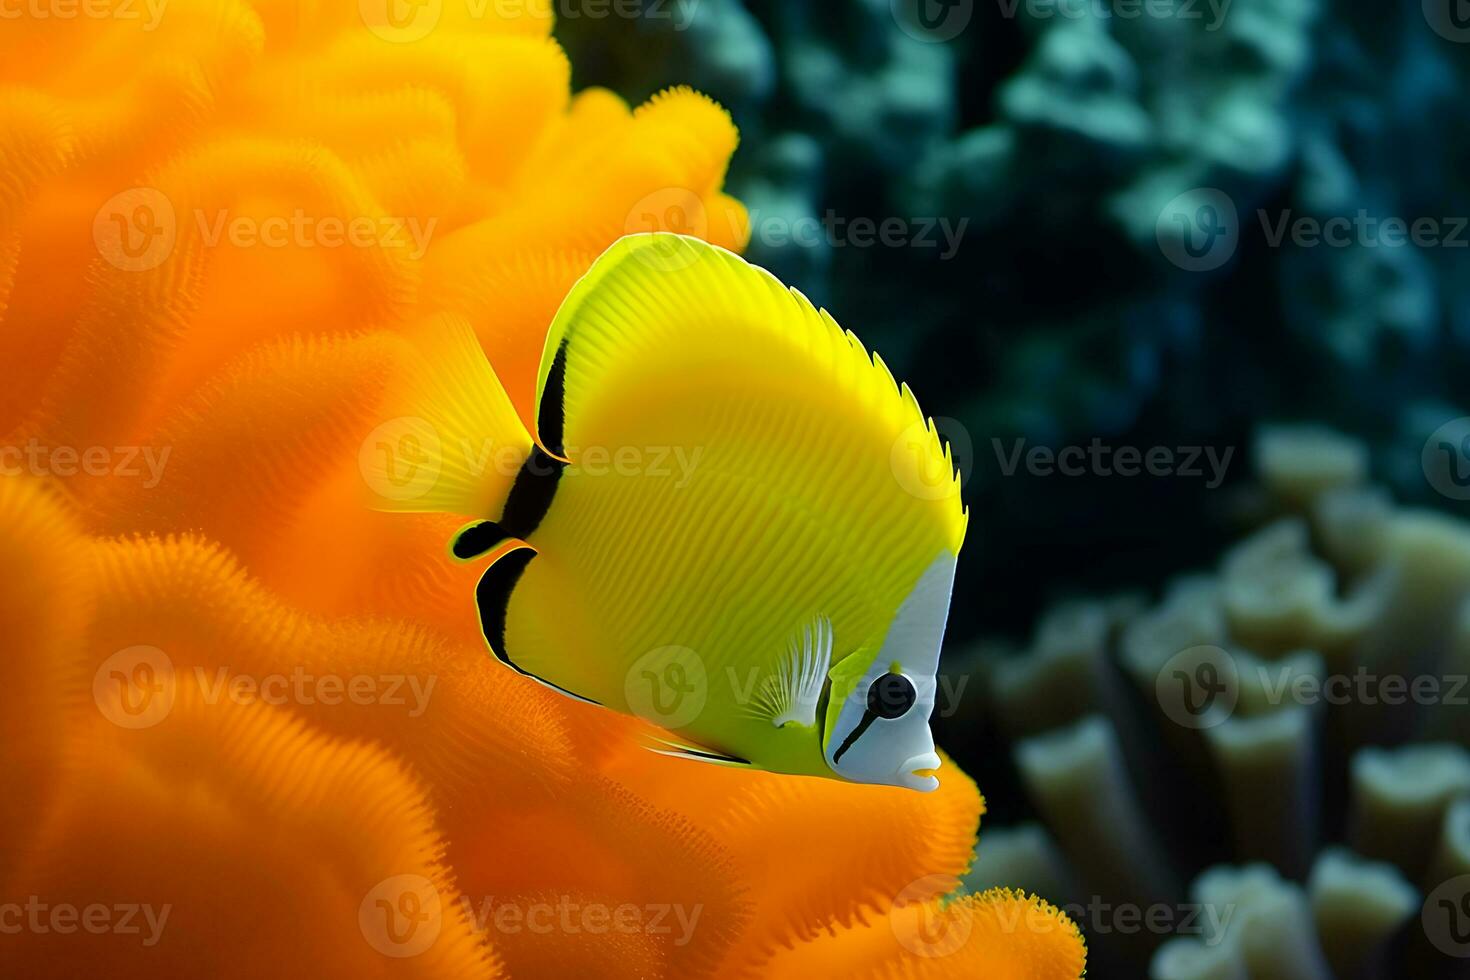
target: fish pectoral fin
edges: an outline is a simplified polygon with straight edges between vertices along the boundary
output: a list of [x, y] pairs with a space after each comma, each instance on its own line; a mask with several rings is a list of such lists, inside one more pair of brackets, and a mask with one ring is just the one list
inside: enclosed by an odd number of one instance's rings
[[657, 736], [649, 735], [646, 747], [652, 752], [669, 757], [686, 759], [719, 765], [741, 767], [751, 767], [751, 763], [747, 760], [689, 742], [680, 742]]
[[[580, 695], [520, 667], [512, 659], [506, 644], [506, 622], [511, 596], [526, 568], [538, 553], [533, 547], [519, 540], [511, 539], [509, 545], [496, 556], [481, 577], [476, 589], [477, 606], [482, 632], [491, 651], [500, 662], [518, 673], [576, 701], [601, 706], [601, 702]], [[466, 534], [480, 525], [465, 529], [456, 540], [456, 547]], [[487, 535], [494, 534], [493, 525]]]
[[745, 709], [747, 714], [769, 722], [778, 729], [794, 723], [812, 729], [816, 724], [818, 710], [832, 657], [833, 632], [830, 620], [824, 616], [817, 616], [796, 631], [789, 640], [776, 665], [775, 671], [764, 679]]

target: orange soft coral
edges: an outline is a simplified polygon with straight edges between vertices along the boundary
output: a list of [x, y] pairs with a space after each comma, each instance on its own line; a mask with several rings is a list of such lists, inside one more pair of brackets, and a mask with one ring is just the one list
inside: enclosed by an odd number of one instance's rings
[[[724, 112], [699, 94], [674, 89], [635, 111], [604, 90], [572, 95], [546, 1], [486, 5], [175, 0], [165, 5], [77, 5], [77, 16], [5, 20], [0, 89], [0, 565], [0, 677], [12, 699], [0, 728], [7, 789], [0, 810], [0, 973], [29, 976], [533, 976], [982, 975], [1000, 980], [1073, 980], [1083, 968], [1081, 937], [1054, 909], [1018, 894], [947, 897], [970, 861], [982, 798], [954, 767], [936, 795], [694, 766], [640, 750], [641, 723], [559, 698], [486, 657], [470, 599], [474, 580], [444, 557], [453, 518], [375, 513], [364, 506], [371, 429], [414, 412], [415, 336], [431, 320], [467, 323], [525, 417], [544, 331], [565, 292], [600, 251], [625, 232], [674, 229], [739, 249], [747, 236], [744, 210], [721, 190], [737, 134]], [[437, 352], [470, 390], [488, 375], [480, 350]]]

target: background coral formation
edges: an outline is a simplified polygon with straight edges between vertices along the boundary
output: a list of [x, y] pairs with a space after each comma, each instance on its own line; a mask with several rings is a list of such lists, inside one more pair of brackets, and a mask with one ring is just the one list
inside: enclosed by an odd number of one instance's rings
[[[971, 875], [976, 886], [997, 875], [1064, 896], [1091, 937], [1095, 969], [1174, 980], [1223, 976], [1342, 977], [1455, 977], [1467, 952], [1458, 905], [1469, 886], [1464, 818], [1470, 795], [1470, 753], [1466, 747], [1467, 612], [1470, 608], [1470, 524], [1428, 511], [1400, 507], [1364, 477], [1365, 446], [1321, 430], [1270, 430], [1257, 443], [1258, 482], [1247, 510], [1260, 525], [1207, 569], [1173, 580], [1155, 604], [1136, 594], [1064, 604], [1043, 617], [1030, 644], [1017, 651], [986, 644], [971, 653], [969, 667], [986, 692], [949, 721], [951, 732], [983, 727], [1007, 753], [977, 753], [970, 762], [987, 786], [1014, 787], [996, 798], [1031, 801], [1001, 817]], [[1123, 909], [1159, 910], [1169, 928], [1129, 928]]]

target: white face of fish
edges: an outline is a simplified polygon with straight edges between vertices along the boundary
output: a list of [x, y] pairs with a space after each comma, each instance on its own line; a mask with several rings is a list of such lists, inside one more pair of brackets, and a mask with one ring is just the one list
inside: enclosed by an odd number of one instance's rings
[[828, 765], [840, 776], [858, 782], [900, 786], [927, 792], [938, 788], [939, 780], [931, 773], [941, 765], [928, 724], [934, 706], [939, 658], [951, 597], [956, 558], [953, 554], [941, 553], [920, 577], [907, 599], [900, 605], [876, 658], [848, 697], [842, 701], [830, 741], [823, 748]]

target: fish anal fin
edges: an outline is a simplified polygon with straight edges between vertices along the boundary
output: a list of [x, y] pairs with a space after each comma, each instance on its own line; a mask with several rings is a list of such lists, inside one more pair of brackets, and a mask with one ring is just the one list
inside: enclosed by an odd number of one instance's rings
[[659, 736], [649, 735], [647, 739], [648, 743], [645, 747], [654, 753], [668, 757], [684, 759], [718, 765], [738, 767], [751, 767], [750, 761], [685, 740], [677, 741]]
[[490, 649], [498, 661], [515, 671], [569, 698], [585, 703], [601, 706], [601, 702], [580, 695], [522, 668], [515, 663], [507, 649], [506, 638], [506, 623], [511, 597], [525, 570], [538, 553], [534, 548], [522, 541], [512, 539], [493, 559], [481, 577], [476, 589], [476, 600], [482, 632]]

